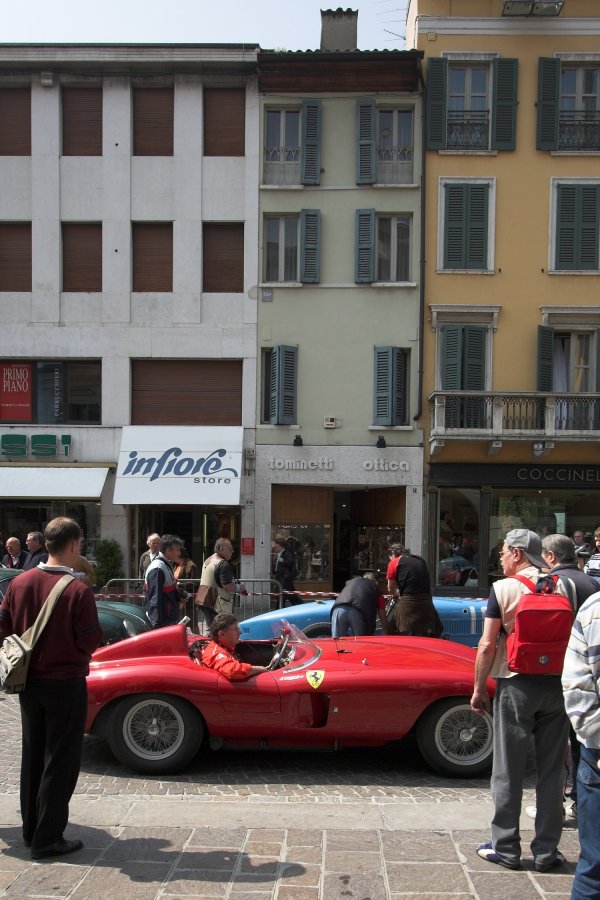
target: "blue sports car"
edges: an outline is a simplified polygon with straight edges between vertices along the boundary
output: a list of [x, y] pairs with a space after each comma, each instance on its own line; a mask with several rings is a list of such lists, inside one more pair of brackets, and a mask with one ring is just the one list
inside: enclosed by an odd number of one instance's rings
[[[268, 639], [279, 633], [282, 618], [295, 625], [311, 638], [331, 637], [330, 614], [334, 599], [317, 599], [317, 600], [275, 610], [247, 619], [240, 623], [242, 639]], [[444, 626], [444, 637], [456, 642], [472, 647], [476, 647], [483, 631], [483, 616], [488, 599], [433, 597], [434, 603]]]

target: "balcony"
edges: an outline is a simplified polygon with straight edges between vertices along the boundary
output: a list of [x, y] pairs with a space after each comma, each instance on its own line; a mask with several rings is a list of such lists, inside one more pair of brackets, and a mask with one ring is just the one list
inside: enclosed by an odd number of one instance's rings
[[264, 151], [264, 184], [281, 185], [300, 185], [300, 155], [301, 151], [299, 146], [265, 146]]
[[462, 110], [458, 111], [448, 111], [447, 132], [447, 150], [489, 150], [489, 124], [490, 118], [488, 110], [475, 111]]
[[600, 113], [584, 111], [561, 111], [559, 115], [559, 137], [558, 144], [559, 150], [579, 152], [584, 151], [600, 151]]
[[542, 441], [548, 450], [550, 444], [558, 442], [597, 442], [600, 438], [600, 394], [574, 394], [506, 393], [477, 391], [439, 391], [430, 395], [432, 410], [432, 425], [430, 440], [434, 453], [446, 440], [491, 441], [490, 452], [498, 449], [505, 441], [534, 441], [534, 448]]
[[413, 184], [413, 146], [379, 146], [375, 149], [377, 153], [376, 180], [378, 184]]

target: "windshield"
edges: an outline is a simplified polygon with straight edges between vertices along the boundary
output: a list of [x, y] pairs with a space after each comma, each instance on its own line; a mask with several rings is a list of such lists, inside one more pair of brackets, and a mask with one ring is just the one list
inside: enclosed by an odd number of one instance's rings
[[279, 642], [287, 641], [282, 657], [283, 669], [287, 673], [302, 669], [314, 663], [321, 655], [322, 650], [295, 625], [290, 623], [284, 617], [273, 621], [271, 625], [274, 637]]

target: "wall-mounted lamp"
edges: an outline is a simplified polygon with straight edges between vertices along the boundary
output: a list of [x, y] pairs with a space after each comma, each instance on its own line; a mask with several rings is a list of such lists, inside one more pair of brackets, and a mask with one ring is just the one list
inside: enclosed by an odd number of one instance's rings
[[385, 449], [387, 446], [385, 438], [383, 435], [379, 435], [375, 446], [380, 449]]
[[298, 447], [304, 446], [303, 445], [303, 440], [301, 436], [302, 435], [296, 434], [293, 441], [293, 446]]

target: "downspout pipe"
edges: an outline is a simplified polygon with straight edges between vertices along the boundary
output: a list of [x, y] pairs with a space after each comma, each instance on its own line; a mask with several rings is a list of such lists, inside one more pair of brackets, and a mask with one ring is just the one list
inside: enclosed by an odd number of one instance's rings
[[420, 261], [419, 310], [418, 372], [418, 383], [417, 410], [413, 418], [414, 422], [420, 419], [423, 411], [423, 401], [422, 397], [424, 374], [423, 363], [424, 355], [423, 350], [425, 314], [425, 219], [426, 185], [425, 171], [426, 161], [426, 111], [425, 107], [426, 91], [422, 69], [422, 61], [418, 60], [418, 67], [419, 81], [422, 91], [421, 114], [421, 170], [420, 177], [421, 185], [420, 198], [421, 202], [420, 217]]

